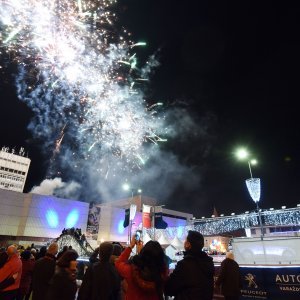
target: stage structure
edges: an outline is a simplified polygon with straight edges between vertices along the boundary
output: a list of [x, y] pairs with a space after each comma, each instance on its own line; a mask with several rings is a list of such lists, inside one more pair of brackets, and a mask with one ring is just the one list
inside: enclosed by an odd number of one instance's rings
[[74, 235], [68, 234], [63, 234], [57, 239], [58, 247], [59, 245], [59, 250], [62, 250], [64, 246], [72, 246], [72, 250], [73, 248], [77, 252], [80, 257], [89, 257], [94, 251], [94, 250], [89, 243], [85, 242], [82, 242], [75, 237]]
[[[150, 207], [160, 207], [163, 219], [168, 225], [168, 227], [178, 229], [179, 238], [181, 238], [184, 232], [183, 228], [191, 223], [190, 222], [194, 215], [168, 209], [161, 205], [157, 205], [157, 200], [143, 195], [137, 195], [132, 197], [100, 204], [98, 205], [100, 208], [100, 220], [98, 240], [98, 244], [104, 241], [117, 241], [126, 244], [128, 241], [128, 232], [135, 233], [136, 230], [143, 230], [143, 238], [154, 239], [154, 234], [157, 241], [164, 231], [163, 229], [158, 229], [154, 230], [154, 228], [147, 229], [143, 228], [142, 215], [143, 205], [146, 205]], [[129, 219], [130, 208], [133, 204], [136, 208], [136, 214], [130, 214], [134, 217], [130, 220]], [[124, 228], [125, 214], [127, 211], [128, 224]], [[128, 229], [129, 221], [131, 226], [130, 231]], [[149, 233], [149, 237], [145, 235]]]

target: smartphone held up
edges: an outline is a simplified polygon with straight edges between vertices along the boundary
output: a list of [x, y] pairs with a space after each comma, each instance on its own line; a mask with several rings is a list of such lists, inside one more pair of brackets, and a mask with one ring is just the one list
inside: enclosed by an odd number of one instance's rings
[[135, 239], [137, 242], [141, 240], [142, 231], [141, 230], [137, 230], [135, 234]]

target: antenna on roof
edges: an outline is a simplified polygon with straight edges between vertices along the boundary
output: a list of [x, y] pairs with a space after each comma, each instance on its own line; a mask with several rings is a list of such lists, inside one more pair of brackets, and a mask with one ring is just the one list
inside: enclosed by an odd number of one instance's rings
[[19, 155], [24, 157], [25, 152], [23, 147], [21, 147], [19, 151]]

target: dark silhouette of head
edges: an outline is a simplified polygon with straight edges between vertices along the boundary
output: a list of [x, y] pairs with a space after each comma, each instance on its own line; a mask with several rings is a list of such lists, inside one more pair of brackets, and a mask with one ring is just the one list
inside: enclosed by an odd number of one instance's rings
[[204, 238], [202, 234], [196, 231], [189, 230], [186, 239], [185, 246], [185, 250], [190, 250], [194, 252], [202, 251], [202, 250], [204, 246]]
[[41, 256], [45, 256], [45, 255], [47, 251], [47, 247], [46, 246], [42, 246], [40, 249], [39, 254]]
[[24, 260], [29, 260], [31, 256], [31, 251], [30, 250], [26, 250], [21, 253], [21, 258]]
[[100, 260], [101, 262], [105, 262], [109, 261], [111, 254], [112, 256], [113, 251], [113, 247], [112, 243], [108, 242], [104, 242], [100, 244], [99, 250], [99, 254]]
[[113, 251], [112, 255], [119, 256], [121, 255], [123, 249], [122, 249], [121, 245], [117, 244], [113, 244]]
[[78, 257], [78, 254], [75, 250], [71, 249], [73, 250], [68, 250], [61, 256], [57, 262], [57, 266], [58, 266], [62, 268], [69, 268], [71, 260], [72, 261], [76, 261]]
[[157, 273], [158, 274], [162, 272], [165, 266], [164, 257], [164, 252], [160, 244], [156, 241], [148, 241], [141, 250], [139, 254], [134, 257], [133, 258], [133, 263], [137, 265], [139, 267], [146, 267], [150, 269], [153, 273]]

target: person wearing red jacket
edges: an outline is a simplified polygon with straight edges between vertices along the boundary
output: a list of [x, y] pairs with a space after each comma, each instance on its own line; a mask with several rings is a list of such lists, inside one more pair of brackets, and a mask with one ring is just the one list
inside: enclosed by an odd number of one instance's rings
[[10, 285], [4, 289], [0, 292], [0, 299], [11, 300], [11, 299], [15, 299], [20, 283], [21, 276], [22, 272], [22, 263], [19, 257], [19, 255], [15, 246], [12, 245], [7, 248], [8, 260], [5, 264], [0, 270], [0, 282], [4, 280], [9, 277], [11, 277], [15, 274], [17, 274], [17, 278], [16, 276], [14, 283]]
[[[122, 277], [126, 280], [127, 284], [125, 295], [125, 300], [163, 300], [163, 287], [168, 275], [168, 269], [165, 263], [164, 253], [160, 244], [156, 241], [149, 241], [142, 248], [142, 243], [139, 241], [137, 242], [134, 236], [129, 247], [126, 248], [121, 254], [119, 258], [115, 263], [115, 266], [121, 277]], [[136, 245], [139, 251], [141, 247], [140, 253], [128, 260], [132, 250]]]
[[[17, 273], [1, 281], [0, 282], [0, 292], [6, 288], [14, 283], [16, 278], [17, 278], [18, 274]], [[0, 269], [5, 265], [9, 258], [7, 253], [4, 248], [4, 252], [0, 252]]]

